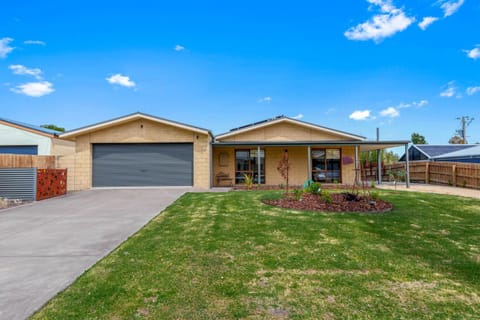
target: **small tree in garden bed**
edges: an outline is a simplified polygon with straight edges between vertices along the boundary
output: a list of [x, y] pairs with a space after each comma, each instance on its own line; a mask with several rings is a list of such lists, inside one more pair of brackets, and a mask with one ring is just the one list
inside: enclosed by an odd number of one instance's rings
[[277, 169], [280, 174], [285, 181], [285, 193], [288, 194], [289, 186], [289, 170], [290, 166], [289, 161], [288, 151], [289, 150], [285, 149], [282, 158], [278, 164]]

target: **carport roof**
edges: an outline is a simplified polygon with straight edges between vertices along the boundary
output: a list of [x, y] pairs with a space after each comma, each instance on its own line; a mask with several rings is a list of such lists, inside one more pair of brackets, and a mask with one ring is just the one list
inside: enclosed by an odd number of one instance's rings
[[110, 127], [127, 122], [133, 120], [142, 119], [146, 119], [155, 122], [169, 125], [183, 129], [208, 135], [213, 136], [210, 130], [175, 121], [151, 115], [139, 112], [138, 112], [112, 119], [76, 129], [68, 131], [60, 135], [61, 138], [72, 138], [90, 132]]

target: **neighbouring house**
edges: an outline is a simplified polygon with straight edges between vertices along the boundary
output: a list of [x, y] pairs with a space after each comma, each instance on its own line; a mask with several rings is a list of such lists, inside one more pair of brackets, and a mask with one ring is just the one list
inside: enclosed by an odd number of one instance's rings
[[277, 185], [284, 182], [277, 169], [278, 164], [284, 154], [288, 153], [290, 165], [290, 184], [301, 185], [308, 179], [326, 183], [335, 182], [346, 184], [353, 184], [359, 171], [359, 152], [408, 145], [408, 141], [368, 141], [362, 136], [313, 124], [282, 116], [240, 127], [214, 137], [210, 130], [142, 113], [136, 113], [66, 132], [59, 136], [75, 143], [75, 155], [62, 159], [69, 170], [69, 179], [75, 191], [95, 187], [148, 186], [191, 186], [203, 188], [209, 188], [214, 186], [239, 185], [244, 183], [245, 174], [251, 176], [256, 184]]
[[[480, 163], [480, 149], [478, 145], [457, 144], [431, 145], [414, 144], [409, 147], [409, 161], [451, 161], [455, 162]], [[399, 160], [401, 162], [405, 161], [405, 153]]]
[[42, 155], [62, 155], [72, 153], [75, 147], [73, 143], [59, 138], [60, 132], [29, 124], [17, 121], [0, 118], [0, 154]]
[[444, 154], [434, 157], [435, 162], [436, 161], [458, 162], [469, 163], [480, 163], [480, 145], [475, 145], [471, 147]]

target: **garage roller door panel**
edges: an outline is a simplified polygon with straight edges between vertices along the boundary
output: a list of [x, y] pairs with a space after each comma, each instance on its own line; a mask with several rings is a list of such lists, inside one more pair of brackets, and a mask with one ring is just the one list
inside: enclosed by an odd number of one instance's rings
[[95, 144], [93, 147], [93, 187], [120, 186], [193, 186], [193, 144]]

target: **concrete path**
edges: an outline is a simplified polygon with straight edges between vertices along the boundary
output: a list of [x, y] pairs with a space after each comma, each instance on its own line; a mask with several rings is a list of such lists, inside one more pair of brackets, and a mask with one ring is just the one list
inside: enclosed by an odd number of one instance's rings
[[20, 207], [0, 211], [0, 319], [24, 319], [40, 308], [57, 293], [69, 285], [88, 268], [115, 248], [184, 193], [193, 190], [189, 188], [160, 188], [156, 189], [138, 189], [92, 190], [74, 193], [58, 198], [43, 201]]
[[[428, 193], [432, 193], [453, 195], [467, 197], [476, 198], [480, 198], [480, 190], [464, 188], [445, 186], [434, 185], [420, 184], [411, 184], [409, 189], [406, 188], [405, 184], [397, 184], [397, 190], [402, 191], [410, 191]], [[393, 184], [383, 184], [375, 186], [380, 189], [385, 189], [394, 190], [395, 188]]]

